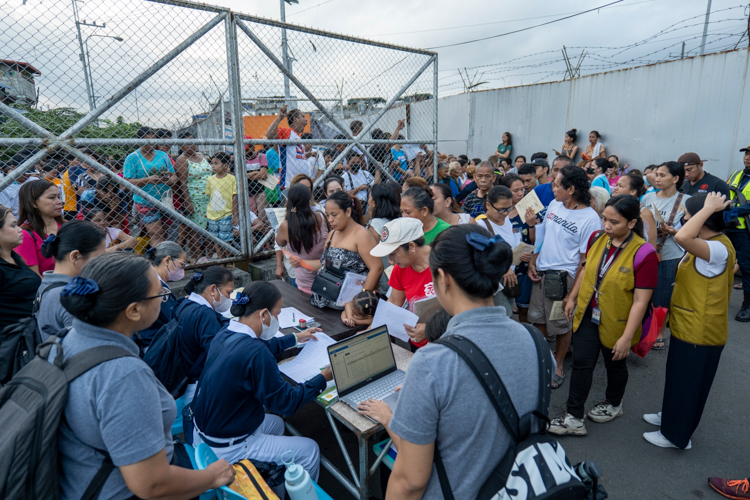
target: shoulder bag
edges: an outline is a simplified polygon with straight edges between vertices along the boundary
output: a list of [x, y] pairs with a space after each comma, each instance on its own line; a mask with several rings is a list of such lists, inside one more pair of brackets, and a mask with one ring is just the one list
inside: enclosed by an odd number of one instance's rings
[[333, 263], [327, 258], [327, 254], [332, 242], [335, 231], [332, 232], [323, 254], [326, 257], [323, 269], [319, 271], [315, 278], [311, 288], [312, 292], [327, 299], [332, 303], [336, 302], [340, 293], [343, 282], [345, 278], [346, 271]]

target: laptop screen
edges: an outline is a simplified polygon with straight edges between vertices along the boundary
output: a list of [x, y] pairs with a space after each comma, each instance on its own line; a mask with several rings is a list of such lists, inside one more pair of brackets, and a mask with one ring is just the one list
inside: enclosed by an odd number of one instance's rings
[[395, 361], [386, 325], [367, 332], [360, 334], [328, 347], [329, 355], [337, 389], [340, 394], [350, 388], [388, 370], [395, 369]]

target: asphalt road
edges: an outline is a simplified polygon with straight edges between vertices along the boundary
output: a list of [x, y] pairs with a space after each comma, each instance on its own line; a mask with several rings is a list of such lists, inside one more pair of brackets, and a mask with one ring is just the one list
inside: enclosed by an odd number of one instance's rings
[[[631, 354], [629, 360], [629, 380], [624, 402], [624, 415], [609, 423], [601, 424], [586, 420], [588, 435], [584, 437], [561, 437], [560, 441], [573, 463], [583, 460], [595, 460], [604, 472], [602, 480], [612, 500], [666, 500], [721, 499], [706, 483], [709, 476], [743, 478], [750, 475], [750, 397], [750, 323], [737, 323], [733, 319], [742, 301], [742, 291], [734, 291], [730, 305], [729, 336], [701, 423], [693, 437], [691, 450], [661, 449], [646, 442], [641, 434], [657, 429], [642, 420], [642, 414], [660, 411], [662, 398], [667, 350], [651, 352], [643, 359]], [[324, 454], [344, 472], [347, 467], [322, 409], [313, 403], [302, 408], [290, 421], [306, 436], [314, 436]], [[594, 373], [594, 382], [585, 410], [604, 399], [606, 374], [601, 358]], [[572, 361], [570, 355], [565, 362], [566, 380], [560, 389], [553, 391], [551, 415], [555, 416], [564, 412]], [[353, 497], [322, 467], [319, 485], [335, 499], [349, 499]], [[357, 444], [352, 433], [341, 427], [342, 435], [356, 467]], [[375, 473], [372, 486], [373, 498], [382, 498], [379, 473]]]

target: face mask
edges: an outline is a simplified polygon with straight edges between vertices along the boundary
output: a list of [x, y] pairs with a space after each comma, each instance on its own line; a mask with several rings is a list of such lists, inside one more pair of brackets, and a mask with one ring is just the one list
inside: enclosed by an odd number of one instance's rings
[[225, 296], [217, 289], [220, 297], [219, 301], [212, 300], [213, 304], [213, 307], [216, 312], [223, 313], [229, 311], [232, 303], [231, 299], [229, 297]]
[[185, 270], [183, 269], [173, 261], [172, 263], [174, 267], [173, 271], [168, 269], [167, 281], [172, 282], [182, 280], [185, 274]]
[[360, 169], [360, 165], [358, 164], [353, 164], [355, 165], [351, 165], [351, 168], [352, 172], [357, 173]]
[[260, 336], [261, 340], [270, 340], [278, 332], [279, 326], [278, 318], [277, 320], [269, 311], [270, 321], [270, 325], [266, 326], [263, 322], [262, 312], [261, 315], [261, 319], [262, 331]]
[[646, 186], [650, 187], [650, 183], [647, 180], [646, 176], [644, 174], [643, 179]]

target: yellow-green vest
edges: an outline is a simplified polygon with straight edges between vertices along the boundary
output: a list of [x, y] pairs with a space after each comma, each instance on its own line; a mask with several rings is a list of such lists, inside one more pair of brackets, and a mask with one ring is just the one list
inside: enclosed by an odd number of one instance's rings
[[733, 272], [735, 261], [735, 249], [727, 236], [721, 234], [709, 239], [721, 242], [728, 249], [728, 258], [725, 270], [722, 274], [711, 278], [701, 275], [695, 265], [696, 257], [688, 253], [678, 264], [669, 312], [669, 325], [673, 336], [687, 343], [705, 346], [721, 346], [726, 344], [728, 333], [728, 307], [734, 279]]
[[[624, 332], [633, 302], [635, 285], [634, 268], [635, 255], [640, 247], [647, 242], [634, 232], [633, 237], [621, 251], [614, 262], [610, 265], [602, 280], [598, 302], [601, 313], [601, 321], [599, 327], [599, 335], [602, 345], [608, 348], [613, 348]], [[603, 234], [591, 247], [587, 253], [586, 264], [577, 302], [576, 312], [573, 323], [573, 331], [577, 330], [594, 293], [594, 288], [602, 257], [612, 239]], [[637, 344], [641, 336], [641, 325], [639, 324], [630, 346]]]
[[[739, 183], [743, 176], [744, 170], [740, 170], [733, 173], [728, 182], [728, 186], [736, 188], [739, 186]], [[742, 191], [742, 193], [746, 199], [746, 200], [750, 201], [750, 182], [748, 182]], [[739, 217], [739, 223], [738, 228], [743, 229], [747, 227], [747, 222], [745, 217]], [[730, 188], [730, 199], [735, 199], [735, 193]]]

